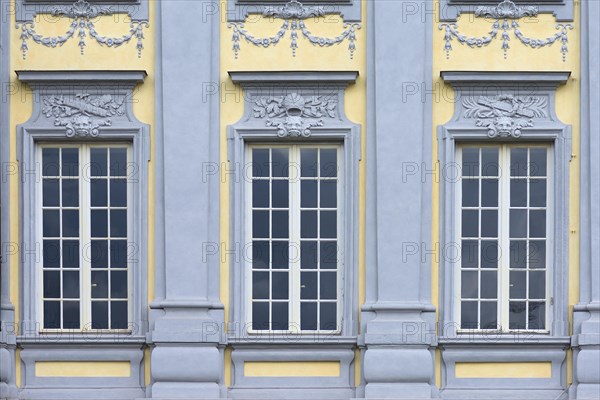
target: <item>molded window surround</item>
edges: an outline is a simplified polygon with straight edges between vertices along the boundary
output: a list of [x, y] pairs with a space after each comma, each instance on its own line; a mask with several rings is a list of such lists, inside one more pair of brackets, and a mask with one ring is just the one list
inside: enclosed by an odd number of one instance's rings
[[148, 0], [60, 0], [56, 1], [50, 0], [16, 0], [16, 9], [17, 13], [16, 18], [17, 22], [33, 22], [37, 15], [42, 14], [51, 14], [53, 9], [58, 6], [63, 7], [75, 6], [82, 10], [92, 6], [102, 7], [104, 9], [110, 9], [113, 14], [127, 14], [132, 20], [141, 21], [148, 21], [149, 15], [149, 5]]
[[572, 22], [574, 18], [574, 4], [573, 0], [474, 0], [440, 0], [439, 7], [440, 21], [455, 21], [463, 13], [474, 13], [478, 8], [483, 7], [492, 8], [497, 6], [509, 8], [513, 5], [517, 7], [535, 7], [539, 13], [548, 13], [553, 14], [558, 22]]
[[[440, 260], [440, 289], [439, 342], [442, 353], [442, 386], [440, 392], [442, 398], [476, 397], [487, 398], [493, 390], [506, 397], [528, 399], [535, 395], [548, 397], [560, 395], [566, 389], [566, 349], [569, 345], [568, 312], [569, 169], [571, 154], [571, 128], [558, 120], [555, 111], [555, 91], [558, 86], [567, 82], [570, 72], [449, 72], [442, 72], [442, 78], [455, 90], [455, 114], [449, 122], [438, 128], [438, 138], [440, 170], [440, 241], [443, 254]], [[508, 331], [461, 329], [460, 312], [461, 296], [474, 300], [474, 291], [462, 291], [458, 280], [463, 277], [457, 275], [470, 268], [464, 268], [458, 234], [465, 228], [461, 220], [461, 213], [465, 208], [460, 195], [464, 190], [473, 192], [474, 184], [463, 188], [461, 151], [467, 148], [494, 148], [503, 149], [505, 161], [510, 166], [510, 149], [547, 148], [547, 206], [535, 210], [538, 214], [543, 208], [546, 212], [546, 233], [550, 233], [552, 243], [546, 254], [548, 265], [546, 276], [546, 316], [545, 329], [525, 331], [508, 327]], [[512, 378], [480, 379], [456, 377], [455, 365], [462, 362], [472, 363], [483, 362], [550, 362], [553, 375], [549, 378], [516, 379]], [[468, 272], [490, 273], [496, 257], [467, 257], [467, 267], [475, 267]], [[523, 283], [509, 280], [512, 268], [499, 268], [503, 273], [498, 278], [497, 291], [504, 290], [504, 296], [512, 297], [510, 283]], [[510, 197], [498, 197], [499, 207], [513, 209]], [[478, 291], [477, 298], [482, 303], [495, 300], [491, 296], [503, 295], [490, 290], [483, 300]], [[482, 239], [477, 231], [478, 244], [492, 242], [492, 234]], [[477, 212], [492, 212], [494, 208], [480, 207], [478, 194]], [[497, 307], [498, 312], [504, 312], [506, 322], [510, 321], [510, 310]], [[510, 241], [513, 234], [523, 234], [509, 229], [503, 241]], [[491, 185], [495, 177], [486, 175], [481, 184]], [[510, 211], [504, 221], [503, 229], [511, 226]], [[510, 194], [508, 176], [504, 180], [505, 194]], [[510, 243], [501, 256], [510, 258]], [[478, 268], [483, 261], [486, 268]], [[474, 194], [469, 201], [474, 204]], [[489, 231], [492, 223], [484, 228]], [[494, 196], [486, 196], [488, 202]]]
[[299, 2], [295, 0], [288, 1], [284, 0], [227, 0], [227, 8], [226, 13], [228, 22], [242, 22], [251, 14], [261, 14], [268, 8], [279, 8], [287, 5], [298, 6], [304, 6], [307, 8], [318, 8], [326, 14], [338, 14], [343, 18], [345, 22], [360, 22], [362, 17], [361, 0], [305, 0]]

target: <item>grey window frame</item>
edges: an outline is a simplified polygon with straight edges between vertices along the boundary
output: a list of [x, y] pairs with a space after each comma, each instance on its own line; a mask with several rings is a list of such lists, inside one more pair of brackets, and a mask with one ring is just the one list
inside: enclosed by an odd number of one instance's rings
[[[562, 22], [573, 22], [574, 18], [574, 0], [513, 0], [512, 2], [517, 6], [533, 6], [537, 8], [539, 13], [554, 15], [557, 21]], [[504, 0], [440, 0], [439, 5], [439, 16], [440, 20], [445, 22], [454, 21], [463, 13], [474, 13], [477, 8], [483, 6], [495, 7]]]
[[[49, 14], [53, 8], [57, 6], [67, 7], [82, 0], [60, 0], [56, 1], [50, 0], [16, 0], [16, 22], [33, 22], [38, 14]], [[139, 21], [148, 21], [149, 17], [149, 0], [83, 0], [94, 6], [104, 7], [108, 7], [116, 14], [127, 14], [132, 20]]]
[[[227, 22], [243, 22], [250, 14], [262, 14], [266, 7], [282, 7], [291, 2], [288, 0], [227, 0], [226, 7]], [[304, 0], [299, 3], [306, 7], [320, 7], [324, 9], [326, 14], [339, 15], [343, 18], [345, 22], [359, 22], [362, 18], [362, 0]]]

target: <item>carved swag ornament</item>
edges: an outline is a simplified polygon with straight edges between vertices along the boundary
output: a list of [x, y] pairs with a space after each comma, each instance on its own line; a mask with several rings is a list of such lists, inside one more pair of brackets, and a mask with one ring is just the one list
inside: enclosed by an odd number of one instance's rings
[[111, 95], [107, 95], [95, 96], [87, 94], [77, 94], [72, 97], [58, 96], [54, 96], [44, 99], [43, 103], [42, 114], [47, 118], [55, 118], [54, 125], [66, 127], [66, 136], [69, 137], [79, 136], [84, 137], [88, 136], [96, 138], [99, 134], [99, 127], [113, 125], [110, 117], [117, 116], [121, 116], [125, 114], [124, 100], [119, 102], [115, 101]]
[[271, 97], [270, 98], [262, 97], [255, 100], [253, 109], [255, 118], [268, 118], [266, 121], [266, 126], [279, 128], [277, 134], [280, 137], [311, 137], [311, 128], [324, 125], [322, 117], [326, 116], [331, 118], [335, 118], [337, 103], [330, 99], [324, 99], [320, 96], [314, 96], [307, 100], [298, 93], [292, 93], [285, 96]]
[[522, 135], [521, 128], [534, 126], [533, 118], [547, 118], [546, 110], [548, 103], [546, 98], [530, 96], [522, 97], [510, 95], [498, 95], [491, 97], [482, 96], [478, 98], [468, 97], [463, 99], [462, 103], [465, 110], [463, 116], [468, 119], [476, 119], [476, 125], [488, 129], [488, 136], [491, 138], [498, 137], [511, 137], [518, 138]]

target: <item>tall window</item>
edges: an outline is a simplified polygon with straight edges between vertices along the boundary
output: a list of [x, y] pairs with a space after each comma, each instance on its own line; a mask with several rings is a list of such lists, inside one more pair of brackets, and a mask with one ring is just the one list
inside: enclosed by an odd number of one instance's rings
[[339, 331], [341, 318], [340, 273], [342, 269], [340, 189], [342, 176], [339, 166], [340, 147], [332, 145], [289, 145], [285, 146], [252, 146], [248, 148], [252, 169], [249, 181], [248, 218], [247, 233], [252, 244], [252, 257], [247, 275], [250, 296], [249, 305], [249, 319], [252, 331], [310, 332], [327, 331]]
[[131, 158], [130, 148], [126, 145], [82, 145], [41, 145], [38, 150], [42, 177], [40, 183], [39, 210], [41, 214], [39, 232], [42, 246], [40, 306], [42, 310], [42, 329], [46, 331], [75, 330], [128, 330], [130, 298], [130, 271], [127, 254], [131, 227], [129, 207], [131, 196], [131, 189], [127, 179], [128, 162]]
[[459, 287], [460, 299], [458, 310], [461, 329], [469, 329], [511, 331], [516, 330], [547, 331], [549, 298], [547, 279], [551, 261], [548, 256], [552, 243], [549, 219], [550, 196], [552, 183], [550, 175], [550, 147], [538, 145], [497, 145], [493, 146], [463, 146], [458, 148], [457, 160], [462, 167], [461, 184], [458, 191], [457, 232], [462, 255], [458, 266], [460, 270], [457, 281]]

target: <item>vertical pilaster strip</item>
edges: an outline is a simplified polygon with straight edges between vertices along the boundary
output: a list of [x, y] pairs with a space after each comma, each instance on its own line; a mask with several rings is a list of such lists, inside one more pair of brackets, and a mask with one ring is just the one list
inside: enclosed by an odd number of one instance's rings
[[[435, 309], [431, 303], [431, 245], [431, 134], [432, 130], [431, 107], [431, 91], [432, 27], [433, 5], [426, 1], [415, 2], [401, 1], [373, 1], [368, 13], [370, 20], [368, 72], [368, 151], [367, 173], [368, 185], [367, 212], [367, 301], [363, 308], [363, 318], [365, 398], [429, 399], [435, 394], [434, 359], [432, 347], [435, 343]], [[402, 171], [413, 171], [410, 175]]]
[[[151, 359], [152, 379], [151, 394], [153, 398], [195, 398], [212, 399], [221, 397], [223, 391], [223, 308], [219, 298], [219, 256], [207, 257], [207, 249], [218, 245], [219, 197], [218, 174], [208, 176], [209, 166], [219, 165], [219, 20], [218, 3], [203, 0], [157, 2], [157, 11], [160, 22], [157, 43], [157, 130], [157, 221], [156, 298], [152, 306], [152, 339], [154, 346]], [[189, 27], [194, 27], [194, 39], [189, 38]]]
[[573, 345], [575, 350], [574, 361], [574, 382], [572, 390], [573, 397], [579, 400], [588, 399], [596, 399], [600, 391], [600, 164], [597, 159], [600, 152], [600, 118], [598, 114], [600, 107], [600, 79], [596, 70], [600, 64], [600, 24], [600, 3], [596, 1], [582, 1], [581, 6], [581, 203], [580, 216], [581, 228], [580, 251], [580, 300], [574, 310], [574, 330]]

